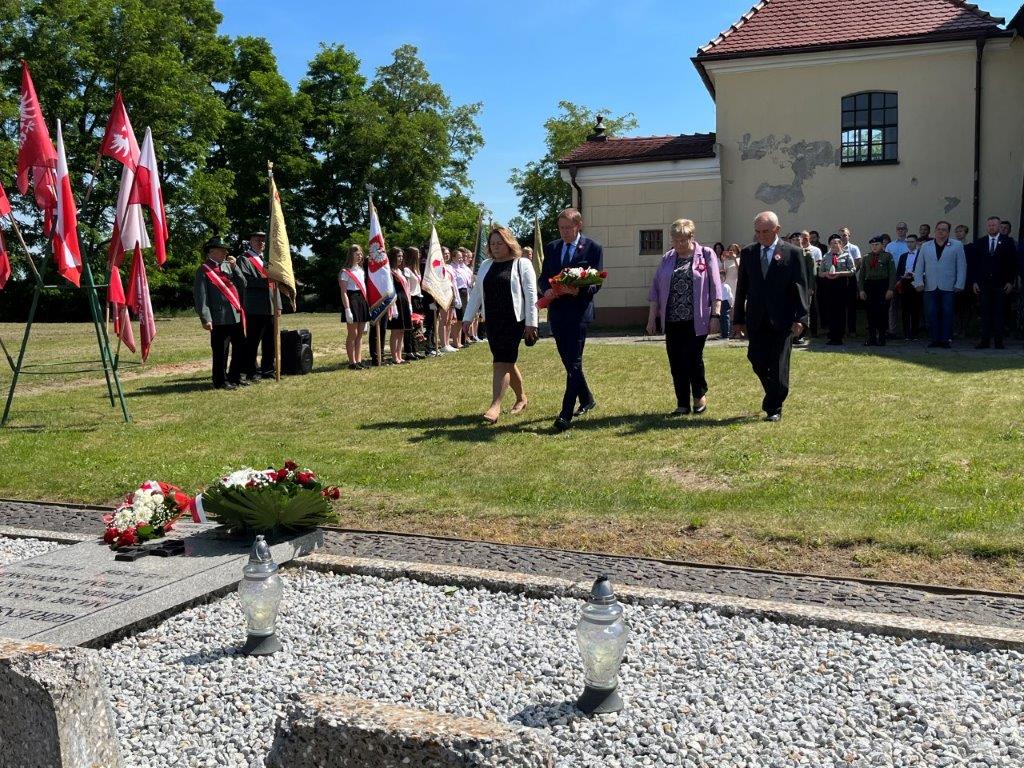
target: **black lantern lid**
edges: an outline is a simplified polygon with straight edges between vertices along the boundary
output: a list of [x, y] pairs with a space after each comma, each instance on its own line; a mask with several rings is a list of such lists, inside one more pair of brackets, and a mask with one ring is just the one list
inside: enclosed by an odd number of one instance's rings
[[589, 598], [589, 603], [597, 605], [611, 605], [616, 603], [616, 597], [611, 583], [607, 575], [602, 575], [597, 578], [593, 584]]

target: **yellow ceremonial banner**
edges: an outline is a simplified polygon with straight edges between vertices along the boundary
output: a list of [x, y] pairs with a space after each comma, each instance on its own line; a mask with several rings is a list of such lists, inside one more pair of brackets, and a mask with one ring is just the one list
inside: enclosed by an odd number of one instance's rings
[[539, 276], [541, 272], [544, 257], [542, 236], [539, 218], [535, 218], [534, 240], [533, 249], [533, 264], [536, 274]]
[[271, 209], [269, 233], [269, 258], [267, 270], [269, 278], [277, 283], [280, 291], [290, 299], [294, 311], [296, 307], [296, 286], [291, 257], [289, 241], [279, 195], [272, 173], [269, 178], [269, 182]]

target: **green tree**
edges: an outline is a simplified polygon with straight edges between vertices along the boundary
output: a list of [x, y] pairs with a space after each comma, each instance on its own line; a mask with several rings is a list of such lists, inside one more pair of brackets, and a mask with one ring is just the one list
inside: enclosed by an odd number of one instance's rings
[[[592, 132], [598, 116], [602, 116], [606, 136], [615, 136], [635, 129], [638, 124], [632, 112], [613, 118], [609, 109], [593, 110], [564, 100], [559, 102], [560, 113], [544, 122], [547, 151], [541, 159], [529, 162], [522, 168], [510, 171], [509, 182], [520, 197], [518, 210], [521, 216], [529, 224], [531, 233], [534, 216], [540, 216], [542, 228], [546, 234], [555, 231], [558, 212], [568, 205], [572, 198], [572, 187], [561, 178], [557, 163], [585, 140]], [[514, 231], [519, 238], [524, 235], [522, 222], [516, 222]]]
[[[208, 151], [225, 124], [226, 110], [213, 85], [225, 81], [231, 58], [229, 40], [216, 32], [222, 17], [209, 0], [7, 0], [0, 9], [0, 111], [5, 139], [0, 157], [4, 178], [13, 177], [17, 135], [17, 103], [20, 85], [20, 59], [28, 59], [45, 117], [52, 132], [57, 118], [62, 120], [70, 173], [80, 205], [79, 232], [85, 254], [101, 276], [120, 176], [120, 166], [108, 158], [101, 164], [89, 202], [83, 202], [84, 190], [90, 182], [115, 91], [121, 89], [140, 145], [147, 125], [152, 128], [161, 174], [170, 230], [168, 270], [151, 275], [152, 284], [185, 283], [198, 261], [198, 247], [210, 230], [225, 231], [227, 220], [226, 202], [232, 195], [232, 172], [207, 166]], [[28, 224], [38, 251], [42, 251], [42, 238], [31, 201], [15, 194], [23, 220]]]
[[[226, 118], [218, 142], [213, 148], [209, 163], [210, 169], [225, 169], [231, 172], [234, 182], [234, 195], [227, 201], [227, 215], [233, 234], [243, 238], [252, 230], [266, 228], [268, 217], [267, 161], [273, 162], [275, 178], [285, 209], [289, 211], [299, 199], [313, 159], [303, 144], [303, 132], [309, 116], [309, 100], [303, 93], [296, 94], [278, 71], [277, 62], [267, 39], [255, 37], [239, 37], [234, 40], [228, 83], [221, 95], [226, 109]], [[289, 238], [293, 246], [300, 248], [307, 243], [309, 229], [303, 215], [289, 218]]]

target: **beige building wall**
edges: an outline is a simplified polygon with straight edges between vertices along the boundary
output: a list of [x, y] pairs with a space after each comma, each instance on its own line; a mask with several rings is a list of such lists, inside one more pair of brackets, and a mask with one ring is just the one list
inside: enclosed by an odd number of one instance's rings
[[603, 246], [605, 268], [609, 274], [605, 285], [595, 298], [596, 322], [606, 325], [637, 325], [646, 321], [648, 306], [647, 294], [662, 254], [640, 255], [640, 230], [661, 230], [665, 252], [670, 248], [669, 227], [677, 218], [690, 218], [696, 223], [698, 241], [709, 246], [721, 238], [721, 183], [716, 160], [645, 163], [579, 169], [577, 181], [583, 191], [584, 232]]
[[996, 215], [1014, 222], [1014, 236], [1019, 237], [1017, 230], [1021, 209], [1021, 190], [1024, 177], [1024, 39], [1018, 37], [1010, 45], [1005, 42], [987, 47], [984, 59], [982, 92], [983, 96], [981, 187], [979, 218], [979, 228], [983, 229], [987, 216]]
[[[845, 223], [854, 230], [854, 241], [863, 244], [873, 232], [893, 231], [897, 219], [905, 219], [912, 228], [944, 218], [969, 225], [972, 218], [973, 173], [975, 44], [971, 41], [761, 58], [708, 63], [716, 90], [717, 128], [722, 170], [724, 235], [749, 243], [752, 217], [766, 207], [778, 211], [785, 231], [801, 228], [818, 229], [823, 237]], [[839, 167], [842, 96], [875, 89], [899, 93], [899, 164], [881, 166]], [[1020, 158], [1024, 143], [1018, 94], [1013, 118], [996, 125], [1003, 107], [986, 98], [985, 139], [1002, 147], [998, 151], [990, 145], [983, 174], [983, 206], [1011, 214], [1020, 204]], [[1024, 74], [1020, 67], [1019, 40], [1011, 52], [1007, 39], [990, 40], [986, 57], [993, 86], [1002, 85], [1019, 93]], [[999, 173], [999, 165], [1016, 157], [1016, 171]], [[1016, 69], [1016, 87], [1008, 86]]]

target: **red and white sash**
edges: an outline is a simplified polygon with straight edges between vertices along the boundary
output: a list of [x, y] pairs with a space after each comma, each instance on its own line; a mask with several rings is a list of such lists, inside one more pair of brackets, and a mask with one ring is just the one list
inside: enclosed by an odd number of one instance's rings
[[367, 291], [364, 283], [353, 270], [346, 268], [342, 270], [357, 287], [365, 299], [367, 298]]
[[401, 270], [396, 269], [392, 269], [392, 274], [399, 282], [402, 286], [411, 315], [412, 310], [411, 297], [409, 285], [407, 280]]
[[268, 278], [268, 274], [262, 259], [258, 254], [252, 251], [245, 251], [255, 269], [264, 279]]
[[221, 272], [210, 267], [208, 263], [204, 263], [202, 267], [207, 278], [228, 302], [234, 310], [240, 313], [242, 325], [244, 330], [246, 326], [246, 315], [239, 295], [237, 289], [231, 281], [226, 279]]

